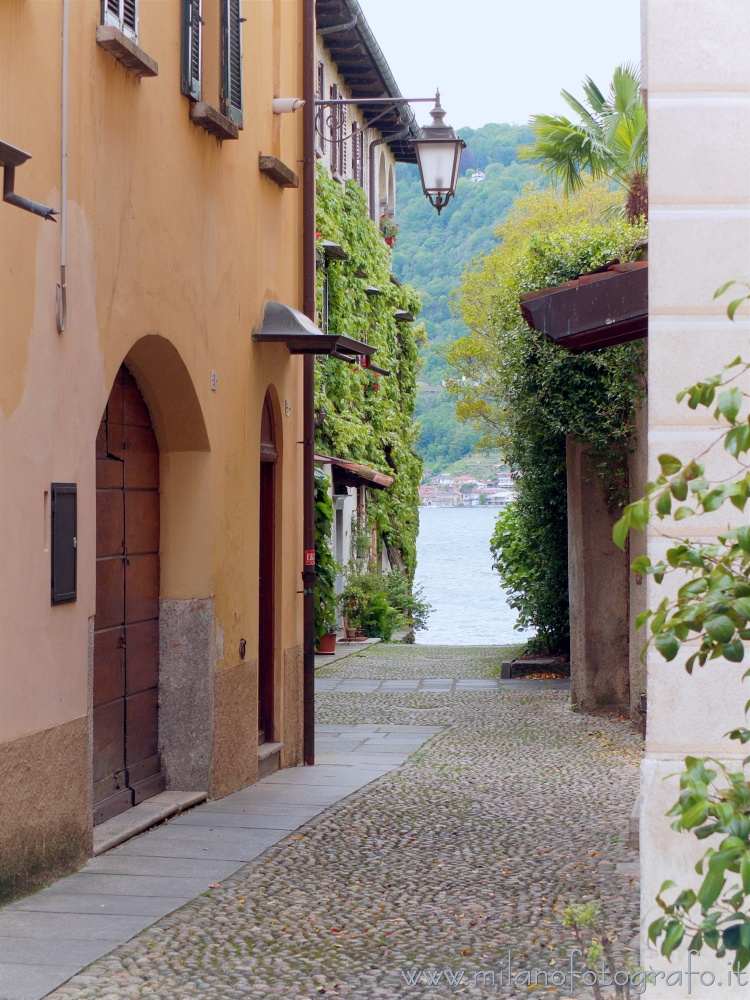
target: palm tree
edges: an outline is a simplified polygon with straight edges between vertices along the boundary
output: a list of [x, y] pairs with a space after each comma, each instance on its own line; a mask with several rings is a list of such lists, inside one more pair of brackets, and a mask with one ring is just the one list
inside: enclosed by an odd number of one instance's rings
[[522, 159], [538, 161], [544, 174], [556, 181], [561, 181], [565, 192], [569, 194], [583, 185], [585, 172], [595, 179], [609, 179], [620, 185], [626, 194], [624, 213], [630, 221], [646, 216], [648, 204], [647, 165], [647, 118], [641, 91], [639, 67], [625, 64], [615, 69], [607, 98], [588, 76], [584, 82], [585, 105], [563, 89], [561, 95], [580, 120], [575, 124], [564, 116], [535, 115], [529, 120], [537, 141], [519, 151]]

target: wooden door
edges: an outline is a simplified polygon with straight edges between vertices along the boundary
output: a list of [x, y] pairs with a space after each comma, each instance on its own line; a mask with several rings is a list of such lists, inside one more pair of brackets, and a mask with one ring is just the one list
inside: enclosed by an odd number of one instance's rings
[[272, 410], [268, 396], [264, 403], [261, 428], [260, 466], [259, 486], [260, 492], [259, 544], [259, 632], [258, 709], [259, 743], [274, 741], [273, 717], [274, 713], [275, 607], [275, 465], [277, 458]]
[[96, 454], [97, 519], [96, 524], [96, 607], [94, 637], [93, 736], [94, 824], [100, 823], [164, 789], [165, 785], [158, 748], [159, 592], [159, 453], [149, 414], [133, 375], [122, 365], [116, 379], [97, 435]]

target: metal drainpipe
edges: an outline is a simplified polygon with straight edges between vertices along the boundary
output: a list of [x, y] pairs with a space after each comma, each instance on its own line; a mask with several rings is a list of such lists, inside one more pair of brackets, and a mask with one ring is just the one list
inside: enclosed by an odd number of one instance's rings
[[[303, 273], [303, 312], [314, 324], [316, 317], [316, 279], [315, 226], [316, 208], [314, 140], [315, 132], [315, 93], [316, 39], [315, 0], [303, 0], [303, 96], [305, 103], [303, 109], [303, 200], [302, 209]], [[303, 662], [303, 744], [305, 765], [315, 765], [314, 669], [315, 623], [314, 591], [316, 576], [315, 566], [309, 566], [305, 560], [302, 573], [304, 595], [303, 600], [304, 641]], [[304, 354], [303, 359], [303, 547], [305, 554], [315, 550], [314, 509], [315, 355]]]
[[56, 286], [56, 320], [57, 330], [60, 334], [65, 330], [67, 319], [67, 288], [66, 279], [67, 233], [68, 121], [68, 76], [69, 54], [69, 0], [63, 0], [62, 13], [62, 61], [61, 94], [61, 232], [60, 259], [60, 281]]

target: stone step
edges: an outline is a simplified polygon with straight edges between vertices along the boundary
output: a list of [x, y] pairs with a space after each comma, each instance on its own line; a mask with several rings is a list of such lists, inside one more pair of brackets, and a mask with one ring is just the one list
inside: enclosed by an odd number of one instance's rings
[[279, 769], [280, 765], [280, 752], [283, 747], [283, 743], [279, 742], [264, 742], [258, 746], [259, 779], [265, 778]]

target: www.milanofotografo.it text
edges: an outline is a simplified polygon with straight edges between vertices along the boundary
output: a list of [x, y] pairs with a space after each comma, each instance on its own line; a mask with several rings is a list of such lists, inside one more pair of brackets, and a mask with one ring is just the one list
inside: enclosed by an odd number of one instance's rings
[[603, 960], [599, 968], [581, 970], [577, 967], [582, 957], [580, 949], [573, 949], [569, 954], [569, 967], [551, 971], [513, 967], [512, 952], [493, 969], [485, 968], [473, 971], [437, 967], [398, 969], [397, 973], [407, 986], [423, 986], [508, 986], [528, 988], [541, 987], [567, 987], [570, 991], [579, 986], [627, 986], [637, 995], [643, 994], [649, 984], [661, 984], [669, 988], [687, 988], [689, 996], [713, 988], [750, 985], [749, 975], [728, 961], [725, 977], [720, 979], [712, 970], [700, 970], [694, 961], [700, 952], [690, 951], [687, 956], [687, 969], [672, 969], [668, 972], [638, 969], [612, 970], [607, 968]]

